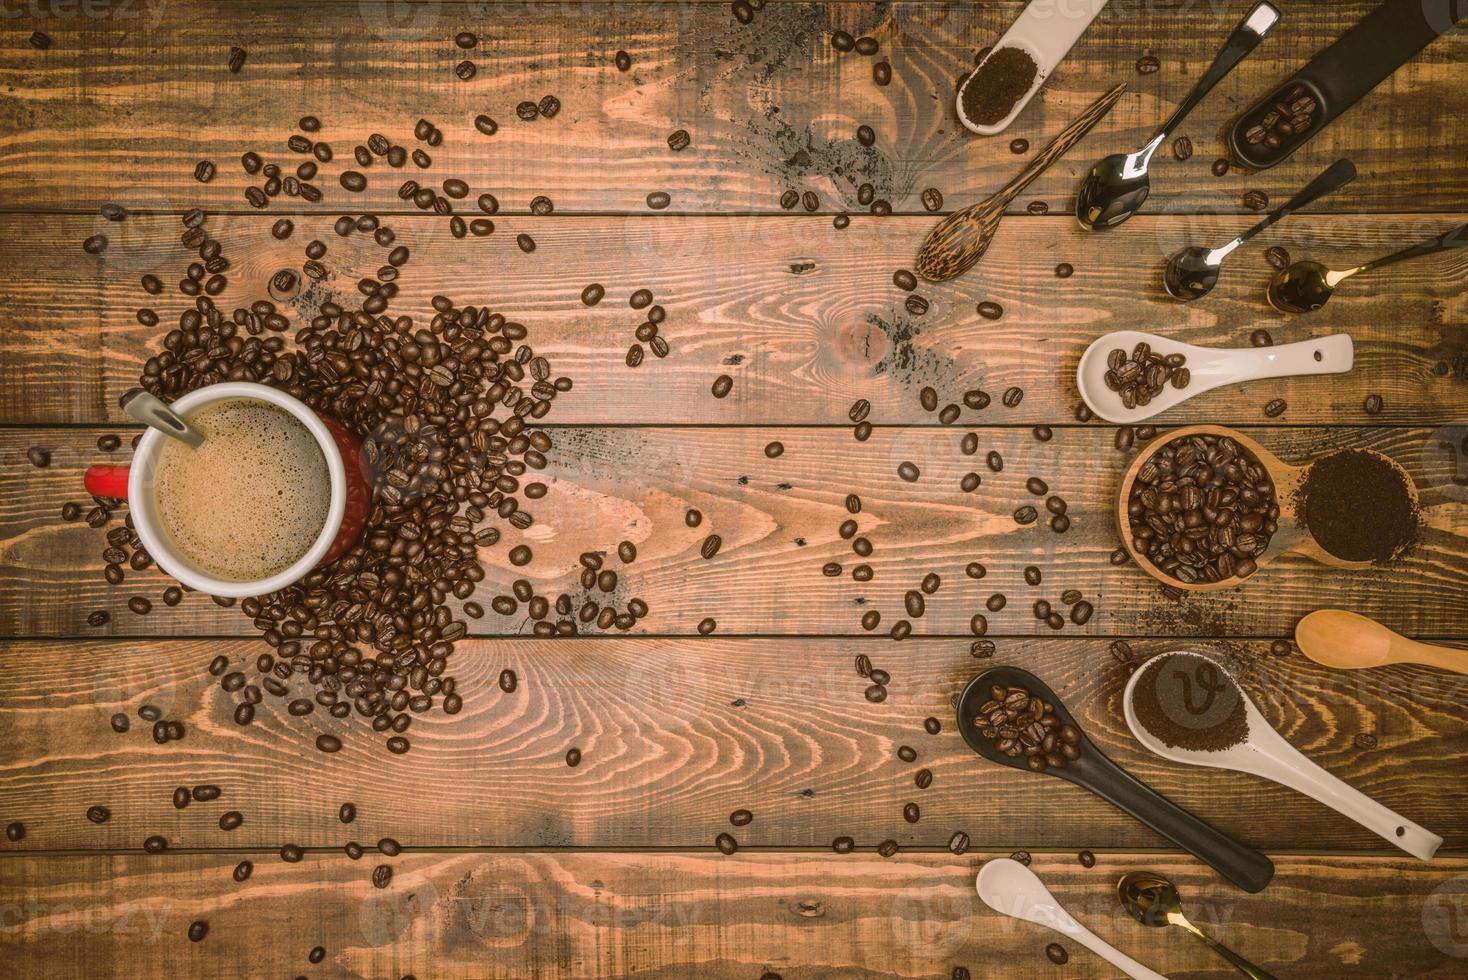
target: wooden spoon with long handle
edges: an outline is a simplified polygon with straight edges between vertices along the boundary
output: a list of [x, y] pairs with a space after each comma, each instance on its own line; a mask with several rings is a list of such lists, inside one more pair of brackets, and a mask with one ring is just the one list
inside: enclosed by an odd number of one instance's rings
[[1448, 648], [1412, 640], [1367, 617], [1344, 610], [1324, 609], [1306, 615], [1296, 626], [1295, 638], [1302, 651], [1313, 661], [1336, 669], [1358, 669], [1401, 663], [1420, 664], [1468, 675], [1468, 650]]
[[1125, 89], [1125, 83], [1119, 83], [1094, 102], [1062, 131], [1015, 177], [1001, 189], [986, 199], [949, 215], [931, 230], [920, 249], [915, 269], [926, 281], [938, 282], [953, 279], [973, 266], [987, 250], [1008, 205], [1022, 190], [1076, 143], [1112, 108]]

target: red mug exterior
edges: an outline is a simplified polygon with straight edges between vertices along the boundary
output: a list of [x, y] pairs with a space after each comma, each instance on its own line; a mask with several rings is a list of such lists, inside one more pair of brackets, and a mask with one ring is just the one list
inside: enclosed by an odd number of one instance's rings
[[[320, 567], [338, 559], [350, 549], [362, 533], [371, 509], [371, 479], [359, 439], [338, 420], [317, 412], [312, 412], [331, 435], [335, 452], [339, 455], [345, 475], [345, 508], [336, 534], [329, 548], [315, 567]], [[84, 485], [88, 493], [96, 496], [127, 500], [133, 465], [95, 465], [87, 468], [84, 475]]]

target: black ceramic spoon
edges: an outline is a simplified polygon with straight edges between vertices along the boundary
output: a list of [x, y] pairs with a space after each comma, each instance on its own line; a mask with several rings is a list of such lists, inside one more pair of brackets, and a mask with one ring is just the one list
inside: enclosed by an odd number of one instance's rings
[[975, 727], [979, 707], [989, 700], [991, 685], [1022, 687], [1051, 704], [1057, 718], [1081, 731], [1080, 757], [1062, 767], [1048, 769], [1042, 774], [1058, 777], [1088, 790], [1116, 806], [1218, 871], [1222, 876], [1247, 892], [1259, 892], [1270, 882], [1275, 868], [1268, 857], [1233, 839], [1158, 794], [1111, 762], [1092, 742], [1052, 690], [1031, 673], [1016, 667], [996, 666], [976, 675], [963, 690], [957, 706], [958, 729], [970, 748], [991, 762], [1030, 773], [1024, 757], [1013, 758], [997, 750]]

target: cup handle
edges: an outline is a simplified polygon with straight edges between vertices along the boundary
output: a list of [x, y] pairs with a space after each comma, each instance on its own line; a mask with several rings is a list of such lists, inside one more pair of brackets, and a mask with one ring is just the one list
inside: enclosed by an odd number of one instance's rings
[[127, 499], [130, 470], [130, 465], [94, 465], [87, 468], [84, 475], [84, 486], [89, 493], [95, 496], [122, 499]]

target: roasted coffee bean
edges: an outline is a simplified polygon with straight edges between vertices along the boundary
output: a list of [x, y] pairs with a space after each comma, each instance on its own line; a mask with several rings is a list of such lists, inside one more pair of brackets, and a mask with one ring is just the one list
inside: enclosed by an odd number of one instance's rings
[[768, 458], [777, 458], [784, 454], [784, 444], [778, 441], [772, 441], [765, 446], [764, 453]]
[[1184, 161], [1190, 158], [1193, 154], [1194, 150], [1192, 142], [1187, 136], [1181, 136], [1174, 140], [1172, 146], [1172, 151], [1175, 159], [1179, 161]]
[[701, 635], [710, 635], [715, 631], [717, 626], [716, 621], [712, 618], [705, 618], [697, 624], [697, 632]]
[[918, 789], [925, 790], [931, 786], [933, 779], [933, 774], [929, 769], [924, 768], [918, 770], [914, 777], [914, 784]]
[[228, 71], [232, 74], [237, 74], [242, 68], [246, 61], [247, 53], [245, 49], [237, 46], [231, 46], [227, 63]]
[[725, 855], [733, 855], [738, 849], [738, 843], [734, 837], [726, 832], [720, 832], [715, 839], [715, 845], [719, 852]]
[[334, 753], [339, 751], [342, 747], [342, 743], [341, 739], [333, 735], [327, 734], [323, 734], [316, 737], [316, 746], [318, 750], [324, 753]]
[[921, 193], [921, 201], [926, 211], [931, 212], [936, 212], [941, 210], [943, 205], [944, 199], [941, 193], [938, 189], [930, 187], [925, 189]]
[[1055, 267], [1055, 274], [1057, 278], [1065, 279], [1073, 275], [1074, 269], [1070, 263], [1062, 262]]
[[372, 873], [371, 878], [374, 887], [380, 889], [384, 889], [390, 886], [393, 874], [393, 868], [389, 865], [383, 864], [375, 867]]
[[864, 693], [866, 700], [872, 703], [880, 703], [886, 700], [887, 694], [887, 688], [879, 684], [873, 684], [868, 687]]
[[970, 844], [970, 836], [961, 830], [953, 834], [948, 844], [949, 851], [955, 855], [961, 856], [967, 852]]
[[689, 133], [684, 129], [678, 129], [669, 135], [667, 139], [667, 144], [672, 151], [677, 152], [684, 150], [689, 146], [691, 141]]
[[158, 854], [168, 850], [168, 843], [167, 839], [159, 835], [152, 835], [145, 839], [143, 846], [146, 853], [153, 854]]
[[716, 534], [710, 534], [704, 540], [700, 548], [701, 557], [706, 560], [711, 559], [717, 554], [720, 549], [722, 542], [721, 537]]
[[253, 863], [248, 860], [243, 860], [237, 864], [232, 873], [233, 880], [239, 883], [243, 883], [251, 877], [253, 870]]
[[1281, 398], [1275, 398], [1266, 403], [1263, 410], [1266, 416], [1272, 418], [1277, 417], [1285, 412], [1287, 408], [1287, 402]]
[[1070, 614], [1071, 621], [1076, 625], [1085, 625], [1091, 617], [1094, 611], [1093, 606], [1089, 601], [1081, 600], [1074, 603], [1071, 609]]
[[1378, 415], [1383, 409], [1384, 403], [1381, 395], [1373, 393], [1367, 396], [1363, 403], [1363, 408], [1366, 413], [1370, 415]]
[[977, 306], [977, 313], [986, 319], [993, 320], [997, 320], [1001, 318], [1003, 314], [1003, 308], [999, 303], [990, 301], [979, 302]]
[[630, 70], [632, 62], [629, 54], [623, 50], [619, 50], [615, 53], [614, 62], [618, 70], [624, 72]]
[[897, 473], [902, 480], [909, 483], [916, 482], [920, 476], [920, 472], [918, 467], [910, 461], [905, 461], [900, 463], [897, 469]]
[[920, 810], [919, 805], [914, 802], [909, 802], [903, 806], [903, 819], [910, 824], [915, 824], [919, 822], [920, 818]]
[[499, 676], [499, 687], [506, 693], [513, 693], [517, 687], [517, 678], [515, 672], [510, 669], [503, 669]]
[[690, 528], [697, 528], [702, 523], [703, 515], [698, 509], [691, 508], [685, 512], [685, 524]]
[[1281, 246], [1272, 246], [1264, 252], [1266, 260], [1271, 267], [1280, 270], [1287, 268], [1291, 263], [1291, 259], [1289, 251]]
[[1068, 951], [1058, 943], [1052, 942], [1046, 945], [1045, 949], [1045, 953], [1048, 959], [1053, 963], [1057, 965], [1063, 965], [1067, 963], [1069, 958]]
[[172, 802], [175, 809], [183, 809], [187, 807], [191, 801], [191, 796], [187, 787], [178, 787], [173, 791]]
[[189, 940], [196, 943], [201, 942], [207, 935], [209, 928], [207, 922], [200, 920], [196, 920], [191, 923], [188, 928], [187, 935]]
[[1214, 177], [1223, 177], [1229, 172], [1230, 164], [1226, 158], [1218, 158], [1212, 164], [1210, 169]]
[[1268, 206], [1268, 197], [1266, 193], [1260, 190], [1252, 189], [1244, 193], [1242, 199], [1242, 203], [1245, 208], [1252, 211], [1261, 211]]
[[124, 713], [118, 712], [111, 715], [110, 724], [114, 731], [120, 734], [128, 731], [130, 727], [130, 718]]
[[1273, 345], [1273, 340], [1269, 331], [1261, 328], [1253, 331], [1250, 336], [1251, 345], [1255, 347], [1267, 347]]
[[989, 451], [986, 456], [986, 464], [993, 472], [1002, 472], [1004, 465], [1002, 455], [996, 451]]
[[1137, 73], [1145, 75], [1154, 73], [1160, 70], [1161, 63], [1159, 58], [1154, 55], [1148, 54], [1141, 57], [1136, 61], [1135, 68]]
[[233, 831], [242, 825], [244, 819], [242, 814], [238, 811], [227, 811], [220, 816], [218, 823], [221, 830], [226, 831]]
[[26, 455], [28, 462], [35, 467], [40, 468], [44, 468], [49, 466], [51, 462], [51, 453], [47, 449], [40, 447], [31, 447], [27, 450]]
[[885, 86], [891, 83], [892, 75], [892, 69], [890, 64], [884, 60], [873, 65], [873, 81], [879, 86]]
[[655, 210], [662, 210], [668, 208], [671, 202], [671, 195], [666, 192], [658, 191], [647, 194], [646, 199], [646, 203], [649, 208]]

